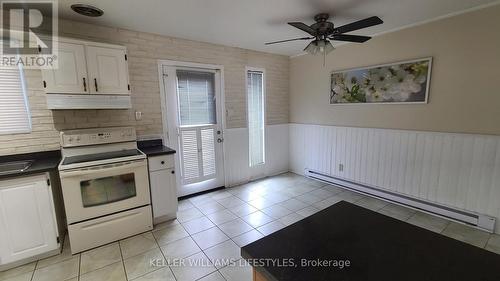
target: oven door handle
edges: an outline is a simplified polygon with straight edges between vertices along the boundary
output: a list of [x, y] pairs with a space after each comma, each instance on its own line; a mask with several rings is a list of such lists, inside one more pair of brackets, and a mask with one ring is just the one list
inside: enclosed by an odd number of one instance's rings
[[140, 160], [138, 161], [130, 161], [104, 165], [94, 166], [86, 168], [82, 168], [74, 170], [66, 171], [60, 171], [60, 178], [64, 178], [87, 175], [96, 172], [110, 172], [126, 168], [132, 168], [141, 167], [146, 165], [146, 160]]

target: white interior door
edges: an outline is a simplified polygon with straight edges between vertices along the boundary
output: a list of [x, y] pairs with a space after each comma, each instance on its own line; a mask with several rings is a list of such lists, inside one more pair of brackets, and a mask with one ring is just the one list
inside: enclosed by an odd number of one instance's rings
[[168, 141], [169, 145], [177, 148], [176, 161], [176, 168], [178, 176], [178, 191], [179, 197], [224, 186], [222, 143], [223, 141], [221, 105], [221, 74], [219, 69], [190, 68], [175, 66], [163, 66], [163, 72], [167, 107], [168, 130], [169, 134]]

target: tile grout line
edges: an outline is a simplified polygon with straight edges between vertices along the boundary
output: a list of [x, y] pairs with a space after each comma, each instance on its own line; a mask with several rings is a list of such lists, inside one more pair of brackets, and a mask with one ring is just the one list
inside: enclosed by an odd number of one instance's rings
[[[215, 273], [213, 272], [218, 272], [218, 270], [208, 256], [206, 255], [205, 250], [204, 251], [192, 236], [187, 230], [181, 222], [179, 222], [180, 224], [188, 234], [189, 238], [196, 244], [201, 251], [199, 253], [201, 252], [212, 264], [212, 265], [216, 270], [200, 277], [194, 280], [199, 280], [209, 275]], [[225, 241], [219, 243], [208, 248], [207, 249], [214, 247], [227, 241], [229, 240], [225, 240]], [[193, 205], [194, 207], [195, 208], [199, 210], [195, 205]], [[205, 231], [205, 230], [201, 231], [196, 233], [199, 233]], [[214, 224], [215, 225], [214, 227], [218, 227]], [[197, 254], [197, 253], [196, 253], [192, 255], [194, 255]], [[208, 217], [206, 218], [210, 220]], [[213, 227], [209, 228], [209, 229], [213, 228]], [[191, 255], [187, 257], [193, 256]], [[223, 230], [218, 229], [221, 231]], [[205, 217], [207, 216], [205, 215], [204, 215]], [[230, 238], [229, 235], [228, 238]]]
[[78, 281], [80, 280], [81, 266], [82, 260], [81, 256], [82, 257], [81, 253], [78, 253], [79, 260], [78, 265], [78, 274], [77, 279]]
[[33, 281], [36, 269], [37, 269], [38, 264], [39, 260], [37, 260], [35, 264], [35, 267], [33, 271], [31, 276], [30, 281]]
[[[191, 220], [180, 223], [186, 231], [191, 239], [194, 241], [201, 250], [206, 257], [205, 250], [215, 247], [230, 240], [240, 249], [243, 248], [237, 244], [234, 240], [234, 238], [238, 237], [246, 233], [250, 232], [254, 230], [264, 236], [262, 237], [268, 236], [260, 231], [255, 227], [251, 225], [252, 229], [233, 237], [228, 236], [217, 224], [208, 217], [209, 214], [205, 214], [198, 208], [194, 202], [190, 202], [193, 207], [199, 211], [204, 215], [201, 217], [195, 218]], [[225, 234], [229, 239], [214, 245], [204, 250], [200, 247], [192, 237], [192, 235], [205, 231], [212, 228], [217, 227], [219, 231]], [[215, 225], [205, 230], [200, 231], [192, 234], [188, 232], [183, 224], [193, 220], [205, 217]], [[257, 209], [255, 211], [243, 216], [247, 216], [256, 212], [262, 212], [262, 209], [266, 208], [258, 208], [250, 204], [246, 201], [236, 195], [232, 195], [235, 197], [243, 201], [244, 203], [240, 205], [232, 207], [237, 207], [242, 205], [247, 204]], [[212, 213], [214, 213], [226, 210], [235, 215], [238, 219], [242, 219], [244, 217], [232, 212], [228, 207], [223, 206], [224, 209]], [[217, 272], [225, 279], [223, 275], [219, 270], [229, 266], [229, 265], [219, 268], [213, 267], [217, 270], [210, 273], [200, 278], [200, 279], [205, 277], [216, 272]], [[274, 206], [286, 201], [293, 199], [301, 195], [311, 192], [309, 191], [290, 198], [286, 200], [276, 202], [276, 203], [269, 206], [268, 207]], [[277, 219], [266, 214], [266, 215], [273, 219], [272, 220], [258, 227], [261, 227], [271, 223], [278, 222], [282, 223]], [[313, 206], [311, 204], [295, 199], [305, 204], [309, 204], [297, 211]], [[290, 214], [294, 213], [300, 215], [296, 212], [285, 207], [284, 208], [292, 212]], [[218, 200], [209, 197], [214, 201], [219, 204]], [[239, 261], [243, 259], [240, 255], [240, 258], [235, 262]], [[221, 198], [221, 200], [227, 198]], [[233, 220], [227, 221], [229, 222]], [[288, 225], [282, 224], [286, 226]], [[209, 203], [204, 203], [207, 204]], [[212, 262], [213, 265], [213, 261]]]
[[[289, 214], [296, 214], [305, 217], [297, 212], [306, 208], [311, 207], [318, 209], [311, 204], [307, 202], [302, 201], [296, 198], [303, 195], [314, 191], [315, 190], [322, 189], [325, 185], [318, 187], [304, 183], [310, 186], [315, 187], [314, 190], [310, 190], [291, 197], [285, 200], [278, 201], [264, 208], [259, 208], [255, 206], [247, 203], [252, 200], [247, 201], [237, 195], [235, 195], [228, 191], [231, 195], [235, 197], [244, 202], [243, 204], [239, 205], [231, 206], [234, 207], [238, 207], [244, 204], [250, 205], [256, 209], [256, 211], [250, 213], [243, 216], [240, 216], [229, 209], [229, 208], [222, 205], [224, 208], [224, 210], [220, 210], [212, 213], [214, 213], [226, 210], [235, 215], [236, 217], [241, 219], [256, 212], [261, 212], [272, 219], [272, 220], [264, 224], [254, 228], [251, 224], [252, 229], [234, 237], [230, 237], [228, 236], [231, 241], [237, 245], [233, 238], [240, 236], [253, 230], [257, 231], [259, 233], [264, 236], [268, 236], [257, 229], [271, 223], [278, 222], [286, 226], [288, 226], [280, 221], [280, 218], [277, 219], [262, 212], [263, 209], [268, 208], [279, 205], [284, 202], [293, 199], [297, 200], [302, 203], [307, 205], [305, 207], [300, 209], [296, 211], [288, 209], [284, 206], [281, 206], [292, 212]], [[209, 218], [207, 214], [203, 213], [202, 210], [197, 207], [195, 202], [189, 201], [191, 205], [203, 214], [203, 217], [194, 218], [188, 221], [184, 222], [185, 223], [200, 218], [205, 217], [209, 220], [222, 232], [227, 235], [218, 225]], [[214, 199], [208, 195], [209, 193], [205, 196], [214, 202], [220, 204], [219, 200], [222, 200], [232, 196], [230, 196], [218, 199]], [[284, 186], [287, 188], [293, 187], [293, 184]], [[266, 194], [261, 194], [263, 195], [259, 197], [265, 199]], [[206, 202], [201, 204], [202, 205], [212, 203], [210, 202]], [[211, 247], [214, 247], [224, 242], [222, 242]], [[356, 201], [362, 200], [364, 198], [361, 198]], [[201, 232], [206, 230], [204, 230], [197, 232], [197, 233]], [[249, 224], [246, 221], [244, 222]], [[229, 222], [233, 220], [227, 221]]]
[[123, 254], [121, 245], [120, 241], [116, 242], [118, 243], [119, 251], [120, 249], [120, 254], [122, 265], [123, 270], [125, 275], [125, 279], [128, 281], [129, 280], [126, 269], [125, 267]]
[[[155, 242], [158, 247], [159, 250], [165, 261], [166, 265], [171, 273], [175, 280], [177, 280], [177, 278], [174, 273], [173, 270], [169, 264], [167, 259], [158, 241], [152, 232], [154, 231], [151, 231], [151, 233]], [[173, 241], [172, 242], [176, 241], [181, 240], [179, 239]], [[155, 272], [156, 270], [155, 270], [151, 272]], [[160, 269], [162, 268], [158, 269], [157, 270], [162, 270]], [[170, 242], [166, 244], [172, 243]], [[180, 221], [179, 224], [181, 224]], [[176, 220], [175, 218], [174, 220]], [[180, 238], [182, 239], [184, 238]], [[148, 272], [147, 274], [149, 274]], [[142, 276], [144, 276], [143, 274]]]
[[[231, 237], [219, 228], [219, 226], [214, 222], [205, 214], [202, 212], [205, 217], [215, 225], [209, 228], [192, 234], [188, 232], [183, 223], [179, 222], [184, 229], [188, 234], [189, 236], [195, 243], [200, 249], [203, 254], [209, 259], [216, 271], [211, 272], [195, 280], [199, 280], [203, 278], [216, 272], [220, 274], [224, 280], [227, 280], [224, 275], [220, 271], [220, 270], [230, 265], [226, 265], [220, 268], [215, 267], [213, 261], [209, 258], [205, 252], [207, 250], [222, 244], [228, 241], [233, 242], [241, 251], [241, 247], [232, 239], [234, 238], [254, 230], [263, 235], [263, 236], [267, 236], [256, 229], [256, 228], [251, 225], [252, 229], [248, 231], [234, 237]], [[211, 246], [206, 249], [202, 249], [198, 244], [195, 239], [193, 239], [192, 235], [214, 228], [214, 227], [226, 235], [229, 239], [216, 244]], [[238, 215], [234, 213], [228, 208], [224, 206], [224, 209], [219, 211], [227, 210], [238, 218], [232, 220], [241, 219]], [[201, 212], [201, 210], [196, 207], [195, 203], [190, 202], [197, 210]], [[194, 218], [194, 219], [184, 222], [185, 223], [200, 218]], [[240, 258], [236, 262], [244, 258], [240, 254]], [[257, 207], [255, 212], [260, 211]], [[215, 201], [220, 204], [217, 200], [213, 199]], [[240, 198], [243, 201], [248, 204], [248, 203]], [[227, 221], [229, 222], [233, 220]], [[236, 207], [238, 206], [233, 206]]]

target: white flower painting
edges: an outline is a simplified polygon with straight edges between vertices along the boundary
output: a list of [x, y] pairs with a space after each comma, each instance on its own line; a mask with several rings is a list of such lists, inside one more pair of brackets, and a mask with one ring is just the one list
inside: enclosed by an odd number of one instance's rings
[[427, 101], [432, 58], [418, 60], [388, 65], [337, 72], [331, 73], [331, 83], [330, 104], [359, 103], [426, 103]]

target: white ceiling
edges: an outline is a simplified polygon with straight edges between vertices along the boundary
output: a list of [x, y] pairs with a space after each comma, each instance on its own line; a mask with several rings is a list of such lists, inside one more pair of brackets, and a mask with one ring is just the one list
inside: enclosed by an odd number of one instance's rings
[[[335, 27], [371, 16], [379, 16], [384, 20], [385, 24], [352, 33], [363, 35], [372, 35], [397, 29], [402, 27], [499, 1], [497, 0], [140, 0], [59, 0], [59, 13], [62, 18], [159, 34], [182, 38], [286, 55], [294, 55], [302, 53], [302, 49], [306, 46], [306, 42], [292, 42], [265, 47], [265, 42], [306, 36], [305, 33], [286, 24], [290, 21], [301, 21], [312, 25], [314, 15], [320, 12], [328, 12], [332, 15]], [[70, 8], [70, 4], [81, 3], [94, 5], [105, 11], [101, 18], [89, 18], [76, 14]]]

